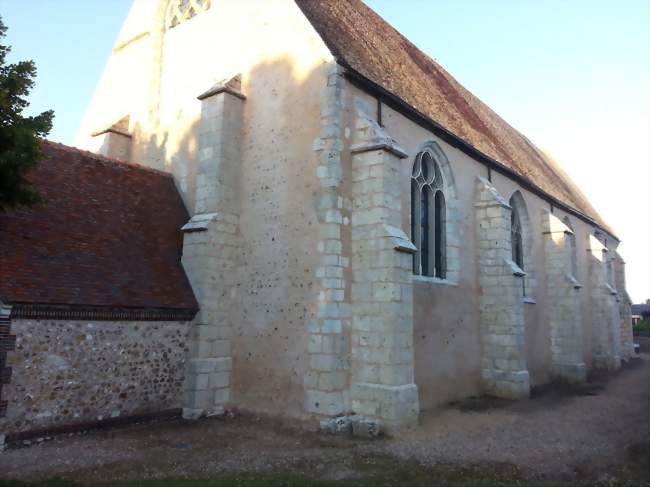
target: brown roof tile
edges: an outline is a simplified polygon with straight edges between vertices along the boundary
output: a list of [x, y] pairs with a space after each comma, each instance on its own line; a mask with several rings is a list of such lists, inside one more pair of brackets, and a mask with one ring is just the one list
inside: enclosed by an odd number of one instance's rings
[[162, 172], [109, 159], [62, 145], [46, 142], [42, 146], [46, 158], [29, 178], [46, 200], [46, 204], [0, 214], [0, 300], [11, 303], [73, 305], [197, 310], [198, 306], [180, 261], [182, 248], [181, 226], [187, 222], [188, 215], [171, 176]]
[[512, 127], [487, 106], [462, 86], [437, 63], [421, 51], [360, 0], [295, 0], [338, 61], [397, 97], [421, 114], [501, 165], [517, 174], [554, 198], [607, 228], [602, 219], [580, 191], [561, 170], [524, 136]]

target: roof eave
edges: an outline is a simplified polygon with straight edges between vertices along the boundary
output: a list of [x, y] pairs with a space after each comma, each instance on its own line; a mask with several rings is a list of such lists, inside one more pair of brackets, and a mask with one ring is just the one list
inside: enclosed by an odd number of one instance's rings
[[443, 140], [489, 168], [494, 170], [510, 178], [525, 188], [548, 202], [552, 208], [558, 208], [605, 232], [620, 243], [620, 239], [609, 230], [587, 215], [568, 205], [545, 191], [527, 178], [517, 173], [498, 161], [492, 158], [436, 122], [413, 107], [404, 100], [382, 86], [372, 81], [349, 65], [343, 58], [334, 54], [337, 63], [345, 69], [345, 76], [353, 83], [377, 97], [383, 102], [422, 127], [431, 131]]

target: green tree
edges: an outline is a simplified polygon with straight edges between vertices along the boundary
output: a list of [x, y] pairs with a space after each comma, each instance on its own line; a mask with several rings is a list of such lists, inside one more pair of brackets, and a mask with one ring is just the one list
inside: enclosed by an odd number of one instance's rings
[[52, 128], [53, 111], [47, 111], [35, 116], [23, 116], [23, 112], [28, 103], [26, 98], [33, 86], [36, 69], [34, 61], [24, 61], [7, 65], [6, 58], [11, 48], [2, 43], [7, 29], [0, 16], [0, 211], [41, 202], [41, 198], [26, 178], [27, 173], [37, 168], [42, 159], [41, 142]]

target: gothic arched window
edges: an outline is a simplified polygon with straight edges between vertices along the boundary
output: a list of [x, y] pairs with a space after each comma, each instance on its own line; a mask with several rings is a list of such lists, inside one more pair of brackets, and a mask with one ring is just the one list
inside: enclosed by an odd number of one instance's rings
[[211, 0], [172, 0], [167, 17], [167, 27], [170, 29], [177, 26], [181, 23], [192, 18], [198, 14], [209, 9], [211, 5]]
[[447, 274], [446, 236], [447, 218], [446, 198], [444, 193], [445, 187], [445, 182], [439, 165], [430, 152], [424, 151], [417, 155], [413, 166], [411, 180], [411, 237], [417, 249], [413, 259], [413, 274], [445, 279]]
[[511, 218], [511, 236], [512, 260], [523, 270], [525, 269], [524, 262], [524, 255], [522, 231], [521, 220], [518, 209], [516, 205], [512, 205]]
[[521, 269], [525, 271], [525, 275], [522, 277], [523, 297], [534, 303], [533, 296], [536, 287], [535, 268], [535, 262], [533, 252], [533, 231], [526, 204], [524, 199], [520, 191], [515, 191], [509, 201], [511, 209], [511, 227], [510, 231], [511, 239], [512, 261]]

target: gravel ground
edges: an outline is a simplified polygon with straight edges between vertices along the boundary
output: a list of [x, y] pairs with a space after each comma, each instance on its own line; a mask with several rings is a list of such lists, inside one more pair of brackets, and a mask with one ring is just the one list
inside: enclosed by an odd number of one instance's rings
[[364, 479], [389, 482], [400, 480], [424, 483], [461, 480], [633, 480], [650, 482], [650, 355], [645, 354], [617, 373], [593, 377], [582, 387], [551, 385], [536, 390], [530, 399], [514, 402], [488, 398], [474, 398], [423, 416], [421, 427], [396, 438], [366, 440], [327, 436], [311, 431], [304, 425], [243, 414], [229, 419], [208, 419], [191, 423], [180, 421], [136, 425], [81, 435], [65, 436], [26, 447], [14, 447], [0, 454], [0, 479], [32, 480], [56, 477], [88, 482], [129, 479], [252, 477], [286, 477], [331, 480]]

